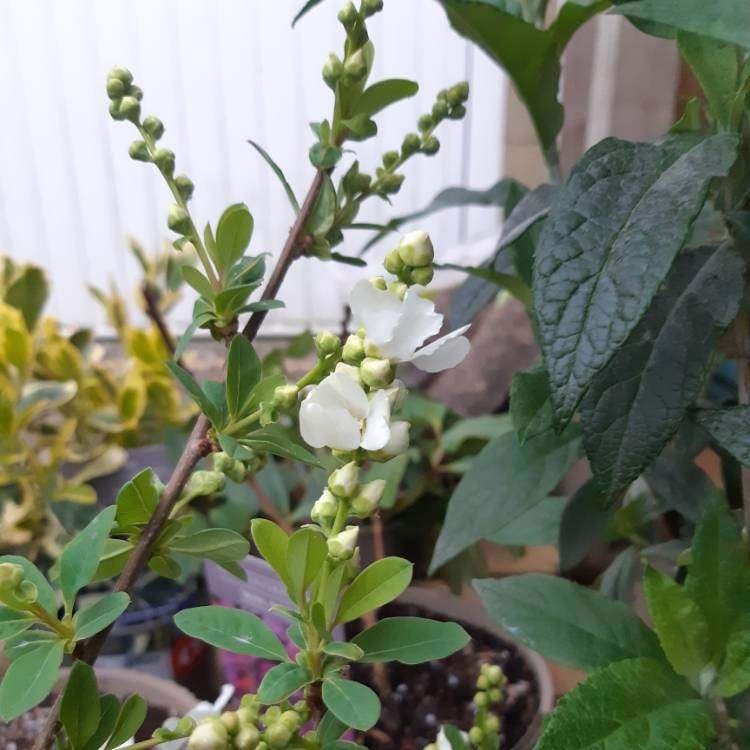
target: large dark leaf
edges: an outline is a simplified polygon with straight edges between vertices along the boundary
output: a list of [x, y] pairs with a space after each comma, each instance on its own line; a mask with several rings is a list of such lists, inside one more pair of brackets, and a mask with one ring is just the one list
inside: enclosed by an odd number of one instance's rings
[[733, 135], [722, 134], [700, 141], [686, 137], [673, 139], [661, 145], [637, 144], [609, 138], [590, 149], [572, 171], [563, 189], [558, 193], [537, 247], [534, 270], [534, 302], [558, 419], [569, 420], [593, 378], [623, 344], [643, 316], [689, 234], [691, 226], [703, 206], [710, 178], [726, 174], [735, 159], [737, 141]]
[[696, 416], [699, 422], [719, 445], [727, 451], [738, 461], [746, 466], [750, 466], [750, 405], [739, 405], [721, 409], [701, 409]]

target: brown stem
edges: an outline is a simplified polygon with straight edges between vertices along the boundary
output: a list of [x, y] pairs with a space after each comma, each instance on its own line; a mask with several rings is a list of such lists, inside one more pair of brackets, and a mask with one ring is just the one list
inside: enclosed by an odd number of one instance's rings
[[[129, 592], [148, 561], [151, 546], [160, 533], [191, 474], [192, 470], [201, 458], [211, 452], [211, 442], [208, 435], [210, 423], [205, 415], [200, 415], [195, 425], [184, 450], [162, 494], [156, 509], [128, 560], [115, 585], [114, 590]], [[262, 296], [265, 301], [276, 295], [292, 263], [298, 255], [297, 249], [304, 234], [304, 226], [314, 206], [323, 183], [325, 172], [317, 171], [302, 207], [286, 241], [281, 254]], [[51, 708], [44, 726], [34, 745], [34, 750], [46, 750], [52, 743], [58, 728], [58, 719], [63, 689]], [[74, 653], [74, 657], [90, 664], [94, 663], [109, 633], [109, 628], [78, 644]], [[242, 334], [252, 341], [255, 337], [266, 313], [260, 310], [251, 316]]]
[[[170, 353], [174, 354], [176, 348], [176, 344], [159, 307], [157, 299], [153, 288], [148, 281], [144, 281], [141, 287], [141, 293], [145, 306], [145, 312], [148, 317], [156, 327], [165, 346]], [[183, 369], [187, 369], [183, 361], [179, 358], [178, 363]]]
[[279, 511], [265, 492], [258, 482], [255, 476], [251, 475], [247, 481], [258, 499], [259, 506], [265, 515], [272, 520], [288, 534], [286, 535], [291, 535], [294, 530], [292, 526], [284, 516]]
[[719, 741], [719, 746], [725, 750], [739, 750], [739, 746], [735, 740], [732, 729], [731, 721], [726, 704], [723, 699], [717, 697], [712, 702], [712, 706], [718, 735]]

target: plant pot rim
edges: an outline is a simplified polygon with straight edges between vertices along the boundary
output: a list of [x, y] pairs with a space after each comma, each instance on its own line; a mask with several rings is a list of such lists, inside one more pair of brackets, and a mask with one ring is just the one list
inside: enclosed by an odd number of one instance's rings
[[454, 595], [443, 586], [427, 585], [412, 585], [396, 600], [401, 603], [415, 605], [451, 619], [465, 622], [494, 634], [513, 645], [529, 666], [535, 678], [539, 694], [539, 706], [536, 716], [522, 737], [510, 750], [532, 750], [538, 738], [543, 716], [553, 711], [555, 701], [554, 686], [550, 671], [544, 659], [538, 654], [526, 648], [491, 620], [481, 604], [466, 600]]

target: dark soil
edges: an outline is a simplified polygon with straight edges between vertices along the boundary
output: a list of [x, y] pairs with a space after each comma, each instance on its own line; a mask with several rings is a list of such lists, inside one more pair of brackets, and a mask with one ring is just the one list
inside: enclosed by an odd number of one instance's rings
[[[476, 680], [482, 663], [499, 664], [507, 678], [501, 703], [492, 706], [492, 711], [502, 718], [501, 748], [511, 750], [525, 733], [535, 718], [539, 704], [539, 691], [532, 671], [514, 646], [493, 634], [464, 622], [459, 622], [473, 638], [464, 649], [443, 660], [414, 666], [391, 663], [387, 665], [391, 691], [389, 695], [381, 698], [383, 709], [379, 723], [361, 739], [370, 750], [419, 750], [435, 739], [441, 724], [450, 723], [464, 730], [470, 729], [473, 723], [473, 697], [476, 691]], [[382, 608], [379, 613], [380, 618], [391, 616], [425, 616], [440, 620], [445, 618], [409, 605], [394, 604]], [[368, 684], [376, 690], [371, 665], [354, 664], [350, 673], [354, 679]], [[349, 636], [355, 635], [357, 623], [353, 623]]]

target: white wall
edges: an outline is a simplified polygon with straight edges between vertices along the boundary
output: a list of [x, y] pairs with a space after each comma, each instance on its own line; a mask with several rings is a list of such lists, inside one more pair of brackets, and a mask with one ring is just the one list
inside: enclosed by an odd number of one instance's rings
[[[72, 325], [101, 323], [100, 310], [84, 290], [87, 283], [103, 285], [113, 276], [123, 290], [133, 289], [139, 274], [123, 240], [128, 233], [153, 249], [169, 234], [164, 223], [170, 196], [153, 166], [130, 161], [126, 151], [135, 134], [129, 123], [116, 123], [107, 116], [106, 72], [114, 63], [129, 67], [145, 92], [143, 114], [158, 114], [168, 128], [162, 143], [176, 151], [178, 171], [185, 171], [197, 184], [192, 209], [200, 221], [215, 220], [228, 203], [245, 200], [255, 215], [254, 251], [278, 252], [293, 217], [282, 188], [245, 139], [260, 141], [282, 167], [301, 197], [313, 173], [306, 154], [313, 137], [306, 123], [329, 116], [331, 95], [318, 74], [328, 51], [340, 52], [343, 31], [334, 17], [341, 2], [327, 0], [291, 30], [290, 21], [302, 0], [0, 0], [0, 251], [47, 267], [55, 290], [50, 312]], [[377, 53], [373, 80], [393, 75], [420, 81], [420, 94], [381, 115], [378, 137], [357, 147], [364, 169], [374, 170], [383, 151], [397, 147], [442, 87], [467, 77], [473, 86], [468, 118], [462, 123], [446, 122], [439, 131], [442, 148], [437, 158], [416, 157], [406, 168], [407, 181], [391, 207], [371, 204], [359, 219], [378, 221], [423, 205], [442, 187], [458, 183], [485, 188], [501, 175], [504, 78], [497, 68], [452, 32], [435, 0], [386, 0], [386, 10], [370, 21]], [[352, 279], [364, 272], [305, 259], [294, 269], [281, 294], [289, 308], [272, 314], [263, 331], [277, 333], [335, 325], [340, 317], [343, 296]], [[494, 235], [500, 218], [494, 209], [450, 211], [429, 222], [441, 258], [455, 260], [473, 252], [471, 240]], [[357, 253], [367, 234], [350, 232], [342, 252]], [[175, 328], [186, 326], [190, 308], [186, 301], [173, 318]]]

